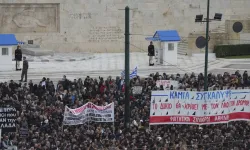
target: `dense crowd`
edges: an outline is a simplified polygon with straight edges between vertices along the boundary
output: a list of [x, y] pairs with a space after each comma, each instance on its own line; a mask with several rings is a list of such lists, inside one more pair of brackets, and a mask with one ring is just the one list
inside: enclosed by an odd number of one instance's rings
[[[149, 130], [149, 122], [150, 98], [151, 90], [161, 90], [156, 87], [156, 80], [162, 79], [167, 80], [178, 80], [180, 89], [193, 88], [199, 90], [203, 88], [204, 78], [203, 74], [195, 75], [193, 72], [191, 75], [185, 74], [184, 76], [178, 75], [169, 75], [156, 73], [142, 79], [138, 77], [130, 80], [130, 86], [141, 85], [143, 88], [141, 95], [130, 95], [130, 108], [131, 112], [130, 119], [131, 127], [129, 131], [125, 131], [124, 126], [124, 82], [122, 78], [118, 77], [114, 79], [110, 77], [105, 80], [100, 76], [98, 80], [87, 76], [84, 80], [80, 79], [71, 81], [64, 76], [56, 85], [48, 78], [43, 78], [39, 85], [31, 82], [27, 83], [17, 83], [13, 81], [2, 83], [0, 85], [0, 92], [1, 106], [12, 106], [17, 108], [17, 133], [5, 133], [3, 141], [9, 140], [12, 144], [17, 146], [19, 150], [107, 150], [111, 149], [120, 150], [134, 150], [138, 149], [145, 150], [194, 150], [198, 149], [215, 150], [250, 150], [250, 125], [245, 121], [230, 122], [229, 124], [206, 125], [202, 126], [186, 125], [168, 125], [152, 126]], [[63, 126], [62, 124], [65, 105], [75, 109], [89, 101], [98, 105], [105, 105], [112, 102], [115, 102], [115, 117], [114, 128], [112, 123], [97, 123], [91, 122], [88, 124], [73, 126]], [[239, 71], [232, 75], [226, 73], [217, 75], [209, 74], [208, 77], [210, 87], [221, 89], [225, 86], [232, 87], [246, 87], [250, 86], [250, 78], [246, 71], [241, 75]], [[26, 137], [21, 139], [19, 131], [20, 128], [27, 128], [30, 134]]]

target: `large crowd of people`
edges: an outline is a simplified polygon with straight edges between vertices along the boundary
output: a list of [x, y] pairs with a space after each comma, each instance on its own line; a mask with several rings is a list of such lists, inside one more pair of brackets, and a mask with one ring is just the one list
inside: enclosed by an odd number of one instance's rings
[[[109, 77], [105, 79], [101, 77], [95, 79], [88, 76], [84, 80], [80, 79], [76, 79], [72, 81], [68, 80], [65, 75], [56, 85], [48, 78], [43, 78], [41, 82], [36, 84], [31, 81], [27, 83], [21, 83], [12, 81], [0, 84], [0, 103], [1, 107], [11, 106], [17, 109], [17, 133], [4, 133], [2, 141], [6, 140], [17, 146], [19, 150], [118, 150], [215, 150], [250, 150], [250, 127], [247, 121], [230, 122], [229, 124], [222, 124], [198, 126], [192, 125], [166, 125], [152, 126], [149, 130], [150, 95], [152, 90], [160, 90], [156, 85], [156, 80], [175, 80], [179, 82], [179, 89], [194, 88], [198, 90], [203, 89], [204, 78], [202, 73], [198, 75], [193, 74], [182, 76], [178, 74], [174, 75], [161, 74], [152, 74], [147, 78], [138, 78], [131, 79], [130, 83], [131, 87], [138, 85], [143, 87], [141, 95], [130, 95], [130, 108], [131, 112], [130, 117], [130, 130], [124, 130], [124, 83], [123, 79], [119, 77], [113, 78]], [[65, 104], [71, 108], [77, 108], [87, 102], [91, 102], [98, 105], [105, 105], [114, 101], [115, 107], [115, 123], [92, 123], [74, 126], [62, 126]], [[242, 88], [250, 86], [250, 78], [246, 71], [241, 75], [239, 71], [232, 75], [225, 73], [220, 75], [208, 74], [209, 86], [214, 88], [221, 89], [225, 86], [238, 88]], [[28, 136], [21, 137], [20, 128], [24, 128], [28, 129]]]

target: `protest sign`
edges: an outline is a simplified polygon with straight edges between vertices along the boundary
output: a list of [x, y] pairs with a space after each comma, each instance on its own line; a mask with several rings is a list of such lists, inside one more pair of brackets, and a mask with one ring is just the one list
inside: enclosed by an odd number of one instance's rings
[[114, 122], [114, 103], [109, 104], [105, 106], [98, 106], [90, 102], [80, 107], [75, 109], [71, 109], [66, 106], [65, 108], [64, 117], [64, 125], [74, 125], [83, 124], [89, 121], [100, 122]]
[[245, 120], [250, 120], [250, 110], [249, 106], [250, 102], [250, 90], [220, 90], [216, 91], [207, 91], [203, 92], [191, 91], [153, 91], [151, 96], [150, 119], [150, 124], [194, 124], [198, 125], [207, 124], [211, 124], [226, 123], [230, 121]]
[[20, 128], [19, 132], [19, 136], [22, 138], [24, 138], [28, 137], [29, 133], [29, 132], [28, 128]]
[[7, 108], [0, 108], [0, 128], [2, 129], [2, 133], [11, 132], [16, 132], [16, 109], [14, 108], [9, 107]]
[[169, 89], [171, 86], [172, 84], [173, 88], [178, 88], [178, 81], [170, 80], [158, 80], [156, 81], [156, 85], [159, 89], [161, 85], [163, 86], [164, 90], [169, 90]]
[[138, 95], [142, 93], [142, 88], [143, 90], [142, 86], [134, 86], [133, 88], [132, 86], [132, 91], [134, 95]]

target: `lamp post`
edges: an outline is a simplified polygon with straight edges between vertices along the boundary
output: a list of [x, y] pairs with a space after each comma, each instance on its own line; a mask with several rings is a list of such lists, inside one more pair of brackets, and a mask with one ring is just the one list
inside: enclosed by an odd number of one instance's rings
[[130, 41], [129, 24], [130, 20], [129, 19], [129, 12], [130, 10], [128, 6], [126, 6], [125, 9], [125, 112], [124, 125], [125, 129], [129, 129], [130, 125], [129, 126], [130, 120], [130, 102], [129, 98], [130, 90], [130, 86], [129, 81], [130, 83], [129, 70], [130, 63], [129, 61], [130, 45]]
[[202, 22], [206, 22], [206, 37], [205, 54], [205, 60], [204, 77], [204, 91], [208, 91], [208, 72], [207, 74], [208, 70], [208, 43], [210, 39], [209, 34], [209, 22], [213, 20], [217, 21], [221, 21], [222, 15], [223, 14], [217, 13], [215, 14], [214, 19], [210, 19], [209, 17], [210, 9], [210, 0], [207, 0], [207, 18], [204, 18], [204, 21], [203, 20], [203, 15], [196, 15], [195, 23], [196, 22]]
[[208, 77], [207, 79], [208, 73], [207, 74], [208, 68], [208, 46], [209, 38], [208, 40], [209, 36], [209, 16], [210, 4], [210, 0], [207, 0], [207, 13], [206, 28], [206, 40], [205, 55], [205, 64], [204, 77], [205, 75], [204, 82], [204, 91], [208, 91]]

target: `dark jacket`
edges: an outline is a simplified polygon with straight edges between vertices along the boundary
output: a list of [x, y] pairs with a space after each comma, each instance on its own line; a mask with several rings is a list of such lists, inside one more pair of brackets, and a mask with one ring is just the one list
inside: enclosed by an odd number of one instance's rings
[[28, 62], [29, 61], [25, 60], [23, 62], [23, 70], [26, 71], [28, 70], [29, 66]]
[[18, 61], [22, 61], [22, 53], [21, 49], [16, 49], [15, 52], [15, 60]]
[[155, 52], [154, 45], [149, 45], [148, 48], [148, 56], [155, 56]]

